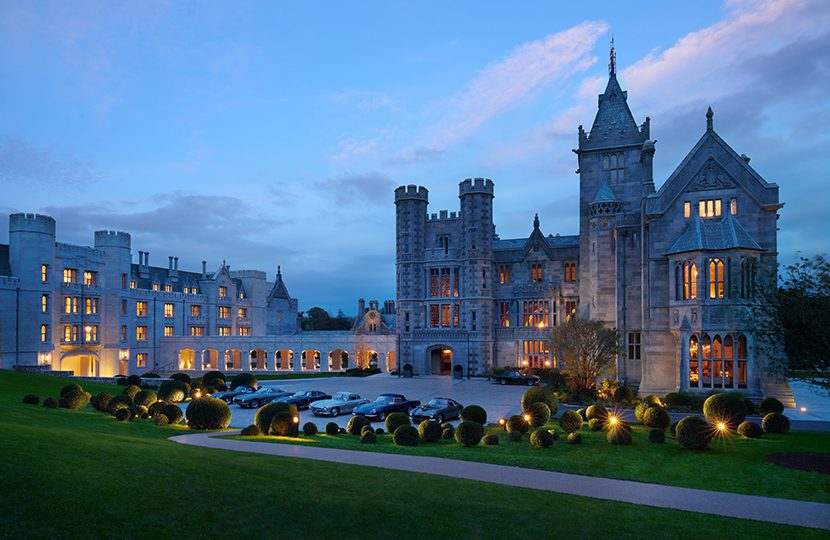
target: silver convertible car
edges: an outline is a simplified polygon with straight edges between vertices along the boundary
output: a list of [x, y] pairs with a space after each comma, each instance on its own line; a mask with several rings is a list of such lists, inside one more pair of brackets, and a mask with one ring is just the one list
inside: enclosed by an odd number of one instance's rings
[[350, 413], [358, 406], [369, 403], [369, 400], [362, 397], [358, 394], [349, 392], [338, 392], [333, 394], [331, 399], [316, 401], [310, 404], [310, 411], [316, 416], [337, 416], [342, 413]]

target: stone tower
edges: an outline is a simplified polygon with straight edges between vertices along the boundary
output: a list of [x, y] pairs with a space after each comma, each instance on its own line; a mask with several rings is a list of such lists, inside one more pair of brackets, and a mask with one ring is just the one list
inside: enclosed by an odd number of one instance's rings
[[[99, 330], [99, 340], [103, 343], [120, 343], [120, 327], [123, 321], [121, 314], [121, 301], [129, 296], [129, 284], [131, 269], [131, 237], [129, 233], [117, 231], [95, 231], [94, 236], [95, 248], [104, 252], [104, 265], [97, 287], [104, 290], [106, 294], [97, 293], [100, 297], [101, 305], [98, 310], [101, 314]], [[125, 372], [119, 364], [121, 360], [118, 349], [110, 348], [102, 348], [99, 359], [102, 372]]]

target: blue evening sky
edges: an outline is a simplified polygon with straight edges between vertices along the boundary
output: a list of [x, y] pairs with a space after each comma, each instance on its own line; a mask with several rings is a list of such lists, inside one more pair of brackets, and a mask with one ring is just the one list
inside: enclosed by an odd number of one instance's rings
[[[302, 310], [317, 305], [354, 314], [356, 298], [394, 299], [394, 187], [404, 184], [425, 184], [430, 190], [430, 211], [458, 210], [457, 185], [465, 177], [486, 176], [496, 182], [495, 221], [501, 238], [528, 236], [538, 211], [544, 233], [577, 234], [576, 126], [590, 126], [607, 74], [609, 40], [615, 35], [621, 82], [638, 123], [650, 115], [657, 145], [655, 179], [659, 187], [703, 133], [707, 105], [715, 110], [715, 129], [767, 179], [781, 187], [780, 252], [784, 263], [799, 253], [828, 252], [825, 185], [830, 167], [830, 54], [830, 3], [821, 0], [731, 1], [723, 2], [172, 2], [0, 1], [0, 212], [46, 212], [58, 220], [58, 241], [91, 245], [94, 229], [120, 229], [132, 233], [133, 251], [150, 250], [151, 264], [166, 266], [168, 254], [179, 256], [181, 269], [199, 270], [204, 258], [212, 271], [225, 259], [232, 269], [266, 269], [271, 280], [278, 263]], [[1, 219], [0, 243], [7, 239], [7, 220]]]

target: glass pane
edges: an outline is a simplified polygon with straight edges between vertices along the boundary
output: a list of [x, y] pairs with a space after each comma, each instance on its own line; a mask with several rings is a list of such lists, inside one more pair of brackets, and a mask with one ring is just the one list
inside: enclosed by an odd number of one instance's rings
[[698, 360], [690, 360], [689, 377], [689, 385], [692, 387], [697, 387], [699, 381], [698, 364]]

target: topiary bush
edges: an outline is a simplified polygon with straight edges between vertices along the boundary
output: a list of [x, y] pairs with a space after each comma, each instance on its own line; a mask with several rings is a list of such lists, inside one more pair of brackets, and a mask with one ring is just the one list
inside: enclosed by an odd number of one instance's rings
[[268, 434], [276, 436], [291, 437], [296, 437], [299, 435], [298, 422], [294, 422], [298, 417], [286, 410], [282, 410], [273, 415], [269, 429]]
[[518, 415], [513, 415], [506, 420], [505, 426], [505, 430], [509, 432], [512, 431], [519, 431], [524, 434], [529, 430], [529, 424], [525, 421], [523, 417]]
[[656, 407], [650, 407], [644, 414], [642, 423], [647, 427], [664, 430], [671, 424], [671, 419], [669, 413], [661, 407], [654, 406]]
[[164, 426], [169, 424], [169, 420], [167, 416], [163, 414], [158, 414], [155, 418], [155, 425], [158, 426]]
[[531, 433], [530, 437], [530, 441], [531, 445], [537, 448], [548, 448], [553, 444], [555, 440], [553, 435], [549, 431], [542, 429], [537, 429]]
[[418, 427], [418, 431], [421, 441], [428, 442], [433, 442], [437, 441], [441, 438], [443, 430], [442, 425], [437, 422], [429, 420], [423, 420]]
[[665, 431], [662, 429], [653, 429], [649, 431], [649, 441], [653, 443], [665, 443]]
[[52, 397], [48, 397], [44, 399], [44, 404], [43, 402], [44, 407], [54, 409], [58, 408], [59, 404], [59, 402], [56, 398]]
[[120, 408], [115, 411], [114, 417], [119, 421], [128, 421], [132, 418], [132, 414], [130, 409], [124, 408]]
[[299, 415], [296, 407], [288, 403], [274, 401], [259, 408], [256, 413], [254, 418], [254, 422], [261, 431], [263, 433], [268, 434], [271, 427], [272, 421], [275, 415], [280, 412], [288, 412], [292, 418]]
[[789, 432], [790, 426], [790, 422], [788, 417], [780, 413], [773, 412], [768, 414], [763, 417], [762, 424], [763, 431], [767, 433], [777, 433], [781, 434]]
[[354, 415], [349, 420], [347, 426], [347, 432], [352, 435], [359, 436], [363, 428], [368, 426], [371, 427], [371, 423], [365, 416], [359, 415]]
[[454, 438], [454, 429], [442, 428], [442, 432], [441, 437], [444, 440], [449, 440]]
[[705, 420], [697, 416], [689, 416], [680, 420], [677, 424], [675, 430], [675, 437], [682, 446], [688, 449], [695, 450], [704, 450], [708, 447], [713, 435], [712, 426]]
[[568, 434], [567, 441], [570, 444], [579, 444], [582, 442], [582, 438], [580, 433], [578, 432], [573, 432]]
[[613, 400], [618, 403], [625, 402], [631, 402], [634, 398], [634, 391], [630, 387], [624, 386], [620, 386], [613, 391]]
[[601, 431], [605, 425], [605, 421], [595, 418], [588, 421], [588, 429], [591, 431]]
[[767, 397], [762, 400], [759, 405], [759, 411], [762, 416], [772, 413], [777, 413], [782, 414], [784, 411], [784, 406], [782, 402], [775, 398]]
[[573, 433], [581, 430], [584, 422], [582, 416], [575, 411], [569, 410], [563, 413], [559, 420], [560, 427], [567, 433]]
[[40, 398], [38, 395], [32, 394], [27, 394], [22, 399], [23, 404], [38, 405], [40, 404]]
[[161, 383], [158, 392], [158, 398], [164, 401], [172, 403], [177, 403], [185, 400], [190, 390], [189, 385], [181, 381], [173, 380], [166, 380]]
[[746, 416], [751, 416], [756, 414], [756, 407], [754, 403], [749, 399], [745, 397], [741, 397], [744, 405]]
[[249, 386], [257, 388], [258, 384], [258, 380], [253, 374], [249, 373], [240, 373], [235, 375], [231, 382], [230, 386], [231, 390], [235, 389], [240, 386]]
[[190, 384], [192, 384], [192, 380], [190, 376], [188, 374], [179, 372], [180, 373], [175, 373], [171, 375], [170, 376], [169, 378], [174, 380], [178, 380], [185, 383]]
[[262, 432], [260, 430], [255, 424], [252, 424], [242, 429], [240, 434], [243, 436], [260, 436]]
[[313, 422], [306, 422], [302, 428], [304, 435], [312, 436], [318, 434], [318, 429], [317, 425]]
[[152, 378], [157, 379], [161, 378], [159, 374], [151, 372], [141, 374], [140, 378]]
[[178, 405], [170, 403], [166, 403], [162, 406], [160, 414], [164, 414], [168, 419], [169, 424], [178, 424], [184, 419], [184, 415], [181, 409]]
[[465, 421], [470, 421], [478, 423], [484, 425], [487, 420], [487, 414], [485, 410], [481, 407], [477, 405], [470, 405], [463, 408], [461, 412], [461, 419]]
[[760, 438], [763, 433], [763, 428], [759, 424], [752, 422], [748, 421], [744, 421], [738, 426], [737, 431], [738, 434], [746, 438]]
[[711, 423], [723, 422], [733, 429], [745, 419], [746, 415], [746, 410], [742, 396], [735, 393], [724, 392], [715, 394], [707, 398], [703, 405], [703, 413], [706, 419]]
[[628, 445], [632, 444], [632, 434], [630, 430], [620, 425], [609, 428], [606, 434], [606, 439], [610, 444], [619, 445]]
[[376, 428], [375, 431], [376, 435], [383, 435], [385, 432], [383, 428]]
[[336, 435], [339, 433], [340, 429], [338, 425], [336, 423], [332, 422], [328, 422], [325, 427], [326, 434], [329, 435]]
[[663, 405], [662, 401], [660, 400], [659, 396], [655, 395], [649, 395], [644, 398], [643, 397], [643, 401], [651, 405], [654, 405], [662, 407]]
[[83, 388], [78, 384], [74, 383], [71, 383], [64, 386], [61, 390], [59, 395], [62, 397], [67, 394], [74, 391], [83, 392]]
[[456, 441], [463, 446], [468, 447], [473, 447], [478, 445], [484, 435], [484, 431], [482, 425], [478, 423], [470, 421], [463, 421], [456, 427], [454, 435]]
[[499, 445], [499, 438], [497, 434], [491, 433], [492, 434], [488, 434], [483, 437], [483, 443], [488, 446]]
[[377, 435], [371, 430], [367, 430], [360, 435], [360, 443], [365, 444], [376, 444], [377, 440]]
[[446, 422], [441, 426], [442, 428], [442, 430], [448, 430], [448, 429], [453, 432], [453, 436], [454, 434], [455, 429], [454, 427], [451, 423], [447, 422]]
[[374, 432], [374, 430], [371, 425], [366, 425], [361, 428], [361, 430], [360, 434], [362, 435], [362, 433], [366, 431], [370, 431]]
[[128, 385], [127, 381], [127, 377], [119, 375], [115, 377], [115, 381], [117, 386], [124, 386]]
[[211, 386], [216, 386], [215, 380], [220, 380], [224, 384], [226, 377], [224, 373], [220, 371], [209, 371], [203, 375], [202, 379], [202, 383]]
[[388, 415], [385, 421], [386, 432], [387, 431], [393, 435], [397, 428], [403, 425], [410, 425], [410, 420], [408, 415], [404, 413], [399, 412], [395, 412]]
[[537, 427], [543, 426], [545, 424], [550, 420], [551, 414], [550, 408], [545, 403], [537, 402], [530, 405], [525, 413], [530, 417], [529, 422], [532, 426]]
[[671, 423], [669, 429], [670, 432], [672, 437], [676, 437], [676, 427], [679, 421], [675, 421]]
[[152, 404], [158, 401], [158, 397], [155, 391], [149, 390], [142, 390], [133, 396], [134, 403], [136, 406], [141, 405], [149, 408]]
[[419, 433], [417, 429], [407, 423], [406, 425], [402, 425], [396, 428], [392, 435], [392, 438], [395, 445], [404, 446], [417, 446], [419, 439]]
[[524, 433], [520, 431], [516, 430], [515, 430], [508, 432], [508, 437], [511, 442], [518, 442], [522, 440]]
[[586, 410], [586, 416], [589, 421], [595, 419], [600, 420], [604, 422], [608, 415], [607, 409], [603, 405], [599, 404], [595, 404], [590, 406]]
[[551, 415], [555, 415], [558, 410], [558, 400], [553, 391], [546, 387], [538, 386], [526, 390], [522, 397], [521, 404], [522, 410], [526, 412], [533, 403], [543, 403], [548, 406]]
[[101, 412], [106, 412], [108, 408], [110, 402], [113, 397], [110, 393], [106, 392], [100, 392], [91, 398], [90, 402], [94, 409]]
[[584, 408], [579, 408], [577, 411], [577, 412], [583, 419], [583, 421], [587, 422], [588, 420], [586, 413], [586, 409]]
[[644, 401], [638, 403], [635, 407], [634, 412], [635, 418], [638, 422], [643, 423], [645, 414], [649, 409], [653, 407], [653, 405]]
[[141, 391], [140, 387], [136, 385], [128, 385], [123, 389], [122, 393], [130, 396], [134, 400], [136, 395]]
[[231, 419], [231, 412], [227, 403], [220, 399], [207, 396], [192, 400], [188, 405], [185, 414], [189, 428], [193, 430], [209, 430], [224, 429], [228, 426]]
[[672, 409], [676, 408], [685, 407], [689, 405], [689, 400], [687, 394], [680, 392], [673, 392], [666, 394], [663, 400], [667, 407]]
[[141, 378], [138, 374], [134, 374], [127, 377], [126, 377], [125, 381], [125, 385], [129, 386], [131, 385], [140, 386], [142, 382]]
[[118, 409], [124, 408], [132, 410], [134, 403], [132, 399], [129, 395], [125, 394], [120, 394], [113, 397], [109, 401], [107, 407], [107, 412], [113, 416]]
[[165, 403], [161, 401], [156, 402], [151, 404], [148, 408], [148, 413], [150, 417], [156, 417], [159, 413], [160, 415], [163, 407], [164, 407]]

